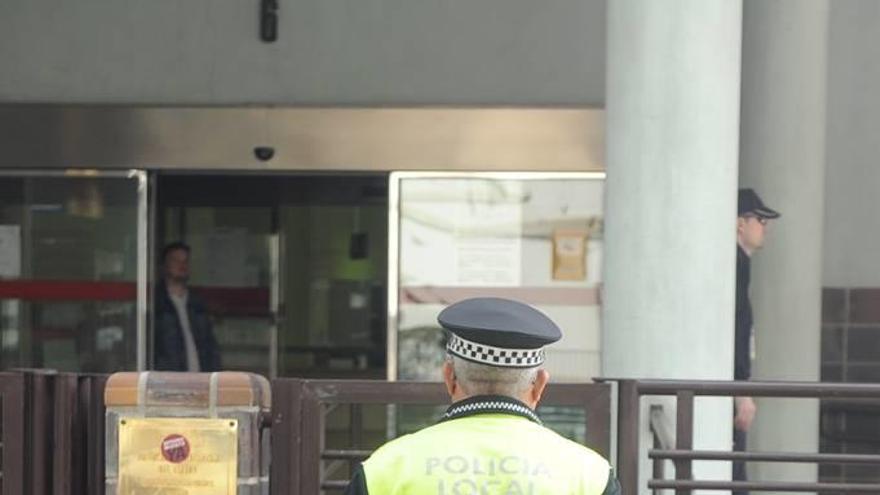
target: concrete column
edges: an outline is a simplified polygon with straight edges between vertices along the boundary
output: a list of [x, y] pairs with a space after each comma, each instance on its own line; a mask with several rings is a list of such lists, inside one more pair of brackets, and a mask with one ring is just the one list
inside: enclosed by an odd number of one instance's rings
[[[607, 110], [607, 160], [605, 282], [603, 317], [603, 376], [731, 380], [733, 373], [733, 343], [736, 197], [740, 103], [741, 1], [728, 0], [684, 0], [660, 2], [649, 0], [616, 0], [608, 3]], [[732, 407], [729, 398], [698, 401], [695, 423], [696, 448], [731, 449]], [[730, 467], [721, 462], [696, 464], [696, 478], [730, 479]], [[648, 493], [644, 482], [650, 469], [643, 460], [639, 493]], [[644, 446], [651, 440], [645, 423], [641, 432]]]
[[[799, 380], [818, 381], [820, 374], [820, 330], [826, 103], [828, 4], [827, 0], [745, 0], [744, 9], [741, 151], [740, 183], [744, 186], [754, 187], [767, 204], [784, 214], [779, 221], [771, 223], [764, 249], [754, 256], [752, 266], [752, 300], [755, 316], [756, 358], [753, 368], [753, 380]], [[751, 450], [816, 452], [818, 445], [818, 407], [814, 401], [794, 400], [759, 400], [757, 418], [747, 446]], [[815, 480], [814, 466], [787, 464], [757, 464], [749, 467], [750, 476], [757, 479]]]

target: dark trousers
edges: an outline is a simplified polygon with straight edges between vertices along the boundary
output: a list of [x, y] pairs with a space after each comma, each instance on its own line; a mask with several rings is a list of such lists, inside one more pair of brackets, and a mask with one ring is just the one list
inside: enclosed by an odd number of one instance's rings
[[[733, 450], [739, 452], [745, 451], [746, 449], [747, 432], [734, 428], [733, 435]], [[732, 481], [747, 481], [745, 462], [741, 461], [733, 461], [732, 472]], [[745, 490], [732, 490], [732, 495], [747, 495], [750, 493]]]

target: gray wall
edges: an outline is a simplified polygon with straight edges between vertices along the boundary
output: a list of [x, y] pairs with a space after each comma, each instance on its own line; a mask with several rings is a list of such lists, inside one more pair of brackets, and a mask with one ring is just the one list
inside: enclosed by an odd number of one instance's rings
[[880, 287], [880, 208], [877, 203], [880, 196], [880, 90], [880, 4], [875, 0], [836, 0], [831, 3], [828, 61], [829, 68], [827, 117], [825, 239], [823, 285], [839, 287]]
[[604, 98], [605, 34], [605, 0], [309, 0], [280, 0], [280, 40], [269, 45], [258, 41], [258, 0], [1, 0], [0, 5], [0, 102], [199, 104], [317, 104], [380, 105], [385, 104], [602, 105]]

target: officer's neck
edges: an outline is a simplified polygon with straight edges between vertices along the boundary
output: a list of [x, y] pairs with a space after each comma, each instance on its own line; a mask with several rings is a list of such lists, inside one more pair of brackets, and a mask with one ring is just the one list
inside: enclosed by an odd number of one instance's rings
[[[540, 369], [537, 373], [534, 382], [527, 389], [517, 396], [511, 397], [521, 402], [533, 410], [535, 410], [542, 396], [546, 386], [549, 381], [549, 373], [544, 369]], [[469, 392], [462, 385], [454, 374], [454, 372], [451, 367], [444, 367], [444, 381], [453, 404], [473, 397], [477, 395]]]

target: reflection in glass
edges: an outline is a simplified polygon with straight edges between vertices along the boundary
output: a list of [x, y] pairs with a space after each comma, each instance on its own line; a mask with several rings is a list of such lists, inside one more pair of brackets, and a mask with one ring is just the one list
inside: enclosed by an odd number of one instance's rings
[[67, 371], [109, 372], [136, 368], [136, 313], [135, 286], [137, 270], [137, 221], [138, 179], [124, 178], [65, 176], [14, 177], [4, 175], [0, 180], [0, 283], [8, 297], [0, 302], [0, 366], [5, 369], [13, 367], [41, 367]]
[[[444, 335], [436, 321], [437, 314], [450, 303], [469, 297], [482, 296], [508, 297], [532, 304], [548, 314], [563, 330], [563, 340], [547, 349], [547, 367], [554, 381], [587, 382], [599, 372], [600, 333], [598, 300], [603, 239], [603, 182], [600, 174], [572, 174], [566, 178], [534, 176], [527, 178], [505, 174], [397, 174], [391, 176], [399, 185], [399, 258], [397, 323], [396, 374], [398, 380], [438, 381], [444, 356]], [[584, 412], [576, 408], [542, 408], [552, 427], [569, 438], [584, 441]], [[396, 414], [397, 428], [415, 428], [434, 422], [438, 412], [399, 407]]]
[[423, 326], [412, 328], [408, 328], [402, 331], [399, 337], [400, 355], [407, 357], [400, 363], [399, 374], [399, 379], [403, 381], [437, 381], [441, 379], [440, 370], [445, 358], [446, 335], [435, 326]]
[[568, 179], [505, 179], [502, 173], [497, 178], [431, 177], [407, 177], [400, 179], [400, 241], [397, 375], [399, 379], [438, 380], [438, 374], [428, 370], [430, 347], [442, 338], [435, 316], [449, 303], [466, 297], [494, 295], [513, 298], [535, 305], [560, 324], [565, 334], [563, 341], [548, 349], [548, 366], [555, 380], [581, 381], [597, 374], [599, 365], [599, 328], [598, 297], [603, 235], [602, 206], [602, 181], [581, 176]]
[[285, 376], [311, 376], [373, 378], [381, 376], [384, 369], [385, 291], [387, 240], [387, 208], [383, 201], [377, 204], [326, 204], [326, 200], [313, 204], [284, 206], [281, 210], [282, 225], [285, 230], [285, 332], [280, 337], [280, 373]]

